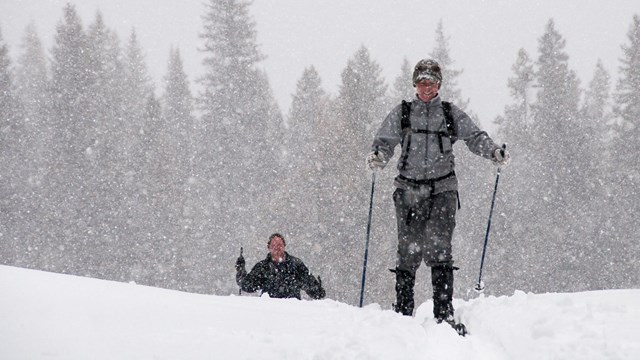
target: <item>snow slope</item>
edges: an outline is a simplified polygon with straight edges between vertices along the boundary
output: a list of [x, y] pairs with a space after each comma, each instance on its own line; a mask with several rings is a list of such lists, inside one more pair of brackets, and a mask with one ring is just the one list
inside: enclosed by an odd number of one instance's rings
[[0, 360], [39, 359], [235, 359], [466, 359], [630, 359], [640, 359], [640, 290], [615, 290], [579, 293], [534, 295], [517, 292], [511, 297], [482, 297], [469, 301], [455, 301], [458, 315], [472, 333], [466, 338], [459, 337], [448, 325], [436, 325], [431, 314], [431, 302], [422, 304], [413, 318], [400, 316], [375, 304], [359, 308], [330, 300], [310, 301], [271, 299], [267, 297], [198, 295], [156, 288], [9, 267], [0, 265]]

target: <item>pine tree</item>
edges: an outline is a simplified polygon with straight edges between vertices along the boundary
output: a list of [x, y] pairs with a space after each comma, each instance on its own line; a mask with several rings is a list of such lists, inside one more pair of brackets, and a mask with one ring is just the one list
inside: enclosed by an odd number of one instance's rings
[[[306, 67], [296, 85], [296, 91], [293, 95], [291, 106], [287, 119], [287, 126], [284, 141], [286, 147], [284, 159], [284, 172], [274, 206], [278, 205], [282, 208], [283, 216], [289, 223], [288, 229], [290, 236], [297, 239], [309, 249], [307, 257], [310, 261], [317, 260], [321, 257], [324, 247], [315, 246], [317, 239], [323, 237], [327, 232], [327, 224], [321, 217], [320, 208], [324, 193], [325, 175], [324, 170], [333, 165], [333, 161], [327, 157], [323, 145], [326, 140], [322, 138], [322, 124], [327, 120], [330, 100], [322, 85], [321, 79], [314, 66]], [[322, 271], [321, 264], [318, 260], [315, 272], [328, 273], [328, 269]]]
[[[257, 65], [264, 57], [257, 48], [255, 24], [248, 13], [250, 2], [242, 0], [210, 0], [205, 4], [204, 29], [202, 33], [205, 75], [198, 80], [203, 90], [198, 97], [202, 118], [204, 138], [198, 149], [199, 186], [202, 187], [204, 210], [208, 220], [195, 235], [201, 243], [206, 244], [209, 252], [201, 254], [200, 263], [210, 269], [210, 258], [216, 256], [227, 258], [237, 256], [237, 242], [220, 240], [225, 239], [247, 239], [264, 238], [266, 232], [273, 231], [273, 216], [278, 216], [278, 211], [264, 207], [278, 183], [280, 155], [275, 136], [281, 131], [282, 117], [273, 97], [266, 74]], [[207, 273], [201, 271], [202, 277], [208, 277], [206, 288], [226, 292], [236, 288], [235, 282], [230, 278], [213, 283]], [[210, 271], [228, 271], [222, 264], [216, 264]], [[256, 245], [256, 249], [262, 251], [264, 247]], [[210, 234], [218, 234], [213, 239]]]
[[[638, 228], [636, 215], [640, 209], [640, 161], [636, 155], [639, 151], [638, 140], [640, 133], [640, 16], [634, 15], [627, 35], [628, 43], [622, 46], [623, 54], [620, 60], [620, 75], [615, 90], [615, 109], [616, 121], [615, 133], [611, 148], [612, 162], [615, 166], [615, 198], [617, 214], [612, 231], [617, 234], [614, 238], [624, 253], [625, 264], [638, 264], [640, 260], [638, 256], [640, 249], [636, 237], [632, 234], [637, 234]], [[626, 266], [621, 269], [616, 269], [625, 287], [637, 287], [640, 283], [637, 268]], [[633, 274], [636, 276], [628, 276], [624, 274]]]
[[[91, 100], [90, 106], [96, 123], [92, 136], [91, 157], [96, 168], [95, 172], [100, 172], [100, 168], [113, 166], [113, 163], [117, 162], [118, 142], [121, 138], [117, 135], [121, 125], [121, 121], [126, 112], [123, 108], [125, 104], [125, 96], [122, 85], [126, 82], [122, 52], [117, 35], [105, 25], [102, 14], [98, 12], [93, 23], [88, 27], [90, 92], [95, 95]], [[108, 174], [100, 174], [104, 180], [113, 181]]]
[[611, 205], [616, 202], [612, 200], [611, 187], [613, 183], [608, 146], [609, 139], [607, 137], [609, 125], [613, 118], [610, 94], [610, 76], [599, 59], [585, 94], [580, 112], [583, 134], [580, 151], [581, 155], [575, 159], [577, 171], [583, 174], [589, 174], [585, 180], [588, 199], [581, 212], [590, 221], [583, 224], [585, 253], [589, 266], [582, 271], [588, 282], [589, 289], [605, 289], [610, 287], [611, 279], [603, 274], [615, 274], [618, 270], [611, 263], [610, 259], [617, 257], [615, 247], [602, 247], [603, 243], [611, 242], [615, 234], [611, 232], [611, 225], [612, 215], [616, 210]]
[[169, 224], [168, 243], [162, 254], [164, 254], [161, 270], [163, 276], [159, 280], [159, 285], [186, 290], [190, 281], [190, 273], [195, 271], [190, 261], [194, 256], [205, 249], [199, 248], [193, 241], [194, 209], [197, 205], [197, 198], [191, 191], [191, 185], [194, 172], [193, 142], [198, 142], [196, 125], [193, 113], [193, 101], [188, 80], [183, 68], [183, 63], [179, 49], [171, 49], [167, 73], [164, 78], [164, 94], [162, 99], [163, 109], [159, 140], [155, 148], [157, 167], [166, 169], [162, 175], [162, 186], [157, 190], [163, 201], [162, 207], [166, 217], [163, 221]]
[[[291, 202], [297, 202], [304, 198], [304, 194], [308, 195], [313, 188], [320, 185], [321, 168], [323, 160], [319, 148], [322, 140], [318, 138], [320, 134], [319, 127], [326, 116], [329, 97], [321, 86], [321, 79], [315, 68], [312, 66], [305, 69], [296, 86], [296, 92], [292, 97], [292, 102], [287, 121], [287, 126], [285, 139], [286, 149], [285, 163], [286, 167], [285, 177], [289, 185], [282, 189], [288, 191], [294, 189], [298, 190], [297, 194], [290, 194]], [[292, 210], [299, 213], [300, 203], [292, 203]]]
[[137, 211], [138, 220], [146, 224], [144, 234], [137, 235], [140, 243], [136, 243], [139, 268], [136, 275], [143, 283], [155, 286], [170, 287], [171, 268], [174, 264], [175, 253], [173, 248], [177, 242], [176, 210], [174, 206], [178, 200], [172, 196], [176, 195], [175, 168], [172, 161], [162, 162], [168, 160], [167, 155], [174, 156], [168, 151], [160, 151], [165, 146], [171, 148], [169, 140], [165, 134], [167, 126], [163, 118], [160, 100], [152, 93], [146, 101], [143, 113], [143, 121], [141, 142], [143, 158], [143, 165], [141, 171], [142, 187], [139, 194], [141, 202]]
[[386, 96], [387, 87], [381, 74], [381, 67], [371, 59], [368, 49], [362, 46], [348, 62], [341, 75], [342, 80], [337, 101], [338, 111], [347, 132], [345, 136], [352, 139], [356, 144], [368, 144], [371, 139], [369, 135], [375, 131], [374, 125], [386, 111], [389, 102]]
[[121, 126], [126, 130], [122, 139], [123, 143], [121, 149], [124, 149], [123, 157], [127, 166], [126, 172], [134, 171], [142, 165], [138, 162], [143, 158], [140, 156], [141, 136], [144, 130], [144, 118], [147, 104], [153, 93], [153, 89], [145, 61], [143, 51], [139, 43], [136, 31], [132, 30], [125, 52], [124, 69], [124, 85], [122, 89], [124, 96], [124, 112]]
[[55, 208], [46, 195], [45, 187], [47, 176], [48, 163], [51, 158], [50, 154], [53, 138], [52, 130], [48, 123], [49, 119], [48, 112], [49, 107], [47, 66], [44, 52], [34, 24], [30, 24], [26, 28], [21, 44], [22, 52], [17, 60], [16, 75], [16, 92], [21, 108], [25, 135], [21, 142], [23, 151], [18, 165], [13, 168], [21, 170], [23, 182], [26, 186], [23, 195], [24, 203], [23, 208], [25, 213], [30, 215], [24, 217], [22, 222], [16, 225], [22, 229], [30, 229], [20, 237], [24, 250], [20, 253], [24, 256], [15, 265], [34, 267], [40, 269], [46, 268], [45, 260], [41, 251], [47, 247], [47, 226], [44, 220]]
[[[12, 158], [17, 158], [19, 149], [15, 146], [19, 144], [16, 140], [22, 131], [22, 125], [17, 113], [16, 100], [14, 92], [13, 75], [11, 71], [11, 60], [9, 56], [9, 50], [3, 39], [2, 32], [0, 32], [0, 150], [2, 157], [8, 160]], [[4, 173], [2, 177], [8, 177], [9, 174]]]
[[413, 66], [409, 62], [405, 57], [400, 70], [400, 75], [395, 79], [391, 93], [391, 97], [392, 103], [399, 103], [403, 100], [410, 101], [415, 97], [415, 90], [412, 85]]
[[163, 112], [164, 122], [169, 124], [167, 134], [164, 136], [173, 138], [172, 150], [173, 156], [172, 162], [178, 172], [179, 182], [184, 184], [193, 171], [193, 153], [191, 141], [196, 134], [195, 123], [195, 119], [193, 115], [193, 100], [187, 76], [184, 71], [183, 64], [179, 49], [172, 49], [170, 55], [168, 69], [167, 73], [164, 79], [165, 86], [163, 100]]
[[449, 101], [454, 103], [463, 110], [466, 110], [469, 100], [463, 100], [458, 84], [458, 77], [462, 74], [463, 70], [458, 70], [453, 66], [454, 62], [450, 56], [449, 45], [449, 38], [445, 35], [442, 21], [439, 21], [436, 31], [436, 37], [435, 39], [436, 45], [430, 56], [439, 63], [442, 70], [443, 83], [439, 92], [440, 97], [445, 101]]
[[[381, 75], [381, 68], [370, 56], [367, 48], [362, 46], [356, 52], [342, 72], [342, 80], [339, 93], [335, 103], [335, 113], [323, 127], [324, 134], [333, 134], [324, 145], [323, 154], [340, 154], [340, 161], [327, 168], [325, 173], [326, 198], [321, 208], [324, 213], [323, 218], [335, 224], [327, 235], [332, 239], [339, 239], [331, 251], [336, 253], [326, 255], [345, 258], [339, 266], [357, 269], [361, 265], [364, 233], [366, 226], [366, 213], [370, 184], [370, 172], [363, 159], [369, 151], [372, 139], [377, 127], [388, 111], [389, 102], [386, 96], [387, 87]], [[356, 304], [355, 294], [347, 289], [358, 288], [360, 280], [358, 273], [345, 269], [336, 271], [328, 281], [337, 283], [341, 281], [345, 286], [337, 291], [336, 298]], [[338, 278], [339, 274], [350, 274], [350, 276]]]
[[593, 76], [584, 95], [584, 100], [580, 109], [580, 116], [582, 120], [586, 125], [585, 130], [586, 130], [584, 143], [589, 152], [579, 159], [582, 172], [593, 172], [593, 176], [588, 178], [592, 182], [590, 186], [592, 191], [601, 184], [604, 183], [609, 176], [609, 170], [605, 167], [611, 163], [610, 155], [607, 149], [611, 134], [610, 129], [613, 122], [613, 115], [610, 92], [611, 84], [610, 76], [604, 67], [602, 61], [598, 60], [594, 72]]
[[23, 258], [21, 254], [25, 249], [19, 241], [22, 235], [20, 229], [15, 226], [21, 224], [23, 200], [24, 193], [22, 176], [19, 164], [25, 160], [21, 144], [24, 128], [16, 104], [17, 99], [14, 93], [13, 76], [10, 68], [11, 64], [8, 47], [5, 43], [0, 30], [0, 168], [4, 169], [0, 173], [0, 232], [5, 240], [0, 246], [0, 254], [3, 258], [3, 263], [10, 264], [19, 264]]
[[[580, 172], [575, 158], [589, 155], [581, 145], [581, 138], [575, 135], [587, 133], [584, 124], [579, 118], [578, 106], [580, 94], [579, 83], [575, 73], [569, 69], [568, 56], [564, 50], [566, 41], [555, 28], [554, 20], [549, 20], [543, 35], [539, 40], [539, 56], [536, 62], [537, 71], [536, 75], [538, 91], [534, 105], [533, 124], [531, 141], [532, 151], [538, 157], [529, 164], [533, 173], [528, 182], [535, 196], [531, 200], [531, 205], [538, 210], [532, 220], [535, 241], [548, 245], [543, 252], [537, 252], [541, 258], [530, 260], [534, 263], [543, 264], [540, 270], [540, 281], [531, 284], [538, 290], [581, 289], [585, 282], [567, 282], [566, 274], [578, 272], [579, 264], [585, 254], [581, 248], [582, 224], [589, 220], [582, 217], [588, 192], [584, 173]], [[553, 255], [560, 253], [574, 254], [570, 259], [561, 259]], [[562, 277], [557, 276], [558, 271], [564, 272]]]
[[52, 63], [51, 102], [52, 106], [50, 126], [55, 130], [52, 145], [52, 155], [47, 186], [49, 198], [57, 210], [47, 214], [52, 241], [49, 251], [44, 250], [52, 267], [61, 272], [80, 273], [89, 234], [80, 230], [85, 228], [88, 218], [83, 215], [90, 212], [91, 202], [85, 200], [91, 191], [87, 183], [87, 175], [90, 171], [90, 165], [87, 156], [90, 143], [90, 134], [93, 123], [89, 105], [92, 94], [87, 92], [90, 86], [90, 81], [87, 37], [74, 6], [68, 4], [64, 9], [64, 20], [57, 26], [54, 46], [52, 52]]
[[118, 280], [148, 283], [149, 269], [146, 262], [145, 242], [153, 228], [159, 226], [157, 221], [151, 216], [146, 196], [149, 179], [145, 178], [145, 171], [148, 165], [148, 143], [151, 139], [148, 126], [155, 121], [160, 106], [154, 96], [152, 85], [144, 58], [144, 52], [138, 41], [137, 34], [133, 28], [131, 32], [120, 63], [116, 62], [116, 70], [121, 83], [111, 85], [110, 90], [120, 92], [114, 95], [122, 108], [115, 110], [115, 128], [111, 128], [115, 137], [110, 147], [117, 149], [113, 157], [111, 168], [116, 178], [114, 186], [120, 203], [117, 205], [112, 226], [118, 229], [116, 237], [111, 240], [119, 262], [116, 274]]
[[513, 77], [508, 79], [508, 86], [514, 103], [506, 107], [504, 117], [495, 123], [499, 126], [499, 134], [503, 136], [507, 143], [513, 146], [516, 152], [520, 149], [524, 150], [527, 144], [532, 121], [531, 116], [531, 103], [530, 96], [532, 89], [534, 78], [534, 70], [529, 56], [525, 49], [520, 49], [516, 61], [512, 67], [513, 73]]
[[89, 95], [85, 93], [89, 83], [87, 38], [80, 19], [77, 14], [74, 6], [68, 4], [64, 10], [64, 22], [57, 26], [56, 43], [53, 50], [52, 79], [53, 102], [56, 127], [60, 132], [59, 141], [59, 154], [73, 166], [79, 167], [82, 162], [81, 158], [86, 144], [86, 124], [88, 120], [87, 107]]
[[25, 146], [29, 151], [28, 158], [30, 163], [25, 165], [30, 168], [29, 182], [40, 185], [44, 176], [45, 157], [48, 145], [51, 141], [51, 135], [47, 130], [46, 124], [48, 93], [48, 77], [46, 60], [42, 44], [37, 34], [35, 26], [32, 22], [26, 29], [22, 41], [23, 52], [17, 61], [16, 76], [17, 94], [21, 101], [25, 123], [25, 132], [30, 135]]
[[87, 239], [87, 259], [85, 265], [85, 274], [95, 277], [113, 279], [128, 279], [122, 273], [123, 268], [119, 262], [124, 256], [115, 239], [122, 235], [120, 223], [125, 221], [119, 219], [122, 208], [127, 208], [120, 193], [121, 189], [119, 185], [122, 178], [119, 165], [122, 159], [119, 155], [123, 132], [121, 122], [124, 112], [124, 95], [122, 90], [124, 82], [124, 68], [121, 49], [117, 35], [107, 27], [101, 13], [97, 12], [93, 23], [88, 26], [87, 33], [88, 79], [87, 92], [92, 94], [87, 104], [92, 124], [88, 136], [87, 161], [90, 170], [87, 175], [87, 184], [91, 190], [89, 195], [85, 198], [86, 202], [101, 205], [90, 207], [85, 215], [91, 219], [87, 231], [90, 235]]
[[[535, 155], [531, 151], [530, 142], [532, 121], [530, 97], [533, 89], [534, 81], [534, 71], [532, 62], [528, 54], [524, 49], [519, 49], [515, 63], [512, 67], [512, 74], [507, 83], [513, 103], [505, 107], [505, 113], [496, 122], [498, 126], [498, 135], [509, 144], [508, 149], [512, 158], [511, 164], [504, 170], [496, 201], [496, 215], [490, 241], [498, 251], [489, 258], [486, 264], [493, 271], [488, 271], [485, 277], [486, 281], [494, 284], [490, 291], [494, 294], [501, 294], [508, 293], [514, 286], [518, 288], [526, 287], [527, 284], [520, 284], [518, 280], [527, 278], [527, 273], [530, 269], [527, 262], [531, 252], [530, 243], [522, 244], [513, 240], [529, 238], [530, 234], [527, 228], [516, 226], [500, 226], [505, 223], [510, 224], [517, 223], [517, 219], [528, 219], [535, 215], [537, 209], [529, 206], [532, 197], [537, 196], [528, 185], [528, 179], [533, 175], [530, 171], [530, 162], [535, 160]], [[514, 274], [513, 280], [508, 283], [498, 281], [501, 275], [506, 273]], [[498, 214], [506, 214], [504, 221]], [[489, 210], [481, 212], [486, 217]], [[482, 229], [486, 226], [484, 222]], [[479, 249], [478, 244], [475, 249]]]
[[204, 32], [200, 36], [204, 41], [204, 50], [206, 57], [203, 63], [206, 69], [207, 73], [200, 81], [204, 89], [200, 99], [204, 113], [203, 117], [209, 119], [219, 118], [230, 123], [237, 115], [237, 102], [245, 98], [245, 91], [255, 79], [256, 64], [265, 58], [259, 51], [256, 42], [255, 23], [251, 20], [248, 7], [251, 3], [240, 0], [211, 0], [205, 5], [207, 12], [204, 18]]
[[9, 145], [9, 139], [14, 136], [9, 134], [18, 130], [20, 126], [17, 111], [15, 104], [15, 97], [14, 93], [15, 89], [13, 83], [13, 76], [11, 72], [11, 60], [9, 54], [8, 46], [4, 42], [2, 32], [0, 32], [0, 122], [0, 133], [4, 134], [2, 139], [3, 153], [9, 149], [3, 147]]
[[634, 15], [630, 28], [627, 34], [629, 43], [622, 46], [623, 54], [620, 67], [620, 77], [616, 86], [616, 114], [623, 122], [622, 129], [620, 136], [626, 136], [630, 139], [639, 132], [640, 127], [637, 123], [640, 118], [640, 83], [640, 70], [636, 67], [640, 62], [640, 15]]

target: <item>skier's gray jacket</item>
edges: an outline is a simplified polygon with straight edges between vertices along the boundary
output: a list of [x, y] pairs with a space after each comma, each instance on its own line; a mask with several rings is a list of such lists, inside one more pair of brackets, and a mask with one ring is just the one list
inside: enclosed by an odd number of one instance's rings
[[401, 125], [402, 111], [402, 105], [396, 106], [384, 120], [373, 141], [372, 150], [378, 149], [387, 161], [392, 158], [396, 145], [402, 144], [402, 153], [398, 162], [398, 169], [400, 174], [395, 181], [395, 185], [400, 188], [409, 189], [416, 186], [414, 181], [420, 181], [440, 179], [433, 184], [433, 193], [439, 193], [445, 191], [457, 191], [457, 180], [454, 174], [455, 165], [452, 144], [459, 139], [464, 140], [470, 151], [488, 159], [492, 159], [494, 151], [499, 148], [485, 132], [480, 130], [467, 114], [452, 103], [451, 110], [454, 126], [454, 133], [450, 140], [448, 135], [440, 95], [426, 103], [416, 96], [411, 105], [410, 122], [411, 128], [422, 132], [403, 130]]

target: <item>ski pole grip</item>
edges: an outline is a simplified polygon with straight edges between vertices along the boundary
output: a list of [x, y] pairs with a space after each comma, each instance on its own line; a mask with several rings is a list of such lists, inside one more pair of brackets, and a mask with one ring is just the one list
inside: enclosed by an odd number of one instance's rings
[[501, 153], [502, 156], [504, 157], [506, 149], [507, 144], [505, 143], [503, 143]]

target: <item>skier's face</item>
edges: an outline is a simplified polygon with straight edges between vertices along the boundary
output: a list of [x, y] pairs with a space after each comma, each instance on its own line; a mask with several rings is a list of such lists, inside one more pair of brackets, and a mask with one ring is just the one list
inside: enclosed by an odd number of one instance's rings
[[424, 80], [416, 83], [416, 91], [419, 98], [425, 102], [427, 102], [434, 98], [438, 94], [439, 87], [438, 83], [428, 80]]
[[284, 240], [282, 238], [275, 236], [271, 241], [268, 247], [272, 260], [275, 261], [280, 262], [284, 260], [285, 250]]

